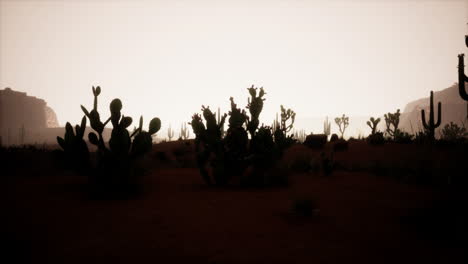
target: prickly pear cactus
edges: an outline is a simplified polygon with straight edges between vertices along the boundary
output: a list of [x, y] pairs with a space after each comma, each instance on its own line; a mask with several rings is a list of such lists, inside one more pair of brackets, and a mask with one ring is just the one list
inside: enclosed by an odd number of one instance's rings
[[89, 151], [85, 141], [83, 139], [84, 134], [86, 126], [86, 117], [84, 116], [81, 121], [81, 125], [75, 125], [75, 133], [71, 124], [67, 121], [65, 128], [65, 134], [64, 138], [57, 137], [57, 141], [58, 143], [65, 153], [67, 161], [72, 167], [81, 171], [87, 168], [89, 164]]
[[[128, 184], [132, 183], [134, 174], [133, 169], [135, 159], [151, 150], [152, 146], [152, 136], [161, 128], [161, 121], [157, 118], [153, 118], [150, 123], [148, 132], [142, 129], [143, 118], [141, 116], [139, 127], [130, 135], [128, 128], [132, 123], [132, 118], [123, 115], [121, 112], [123, 105], [120, 99], [113, 99], [109, 106], [111, 116], [103, 123], [98, 110], [98, 98], [102, 89], [98, 86], [92, 88], [94, 98], [93, 105], [93, 109], [89, 112], [83, 105], [81, 108], [85, 115], [83, 118], [81, 126], [76, 126], [76, 136], [73, 132], [71, 125], [67, 122], [65, 139], [57, 138], [58, 142], [66, 152], [71, 152], [84, 157], [86, 152], [89, 161], [89, 153], [83, 137], [86, 125], [86, 117], [89, 119], [91, 127], [95, 131], [88, 134], [88, 138], [90, 143], [98, 146], [98, 156], [97, 166], [91, 174], [91, 183], [96, 187], [99, 192], [104, 191], [119, 192], [126, 189]], [[113, 127], [110, 140], [107, 147], [102, 134], [107, 123], [111, 122]]]

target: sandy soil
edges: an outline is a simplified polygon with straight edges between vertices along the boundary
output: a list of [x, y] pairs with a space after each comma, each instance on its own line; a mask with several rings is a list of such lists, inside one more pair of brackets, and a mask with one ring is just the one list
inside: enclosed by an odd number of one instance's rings
[[[400, 183], [390, 177], [379, 177], [369, 173], [337, 170], [329, 178], [311, 173], [296, 173], [291, 176], [291, 185], [287, 188], [260, 189], [216, 188], [205, 186], [196, 168], [173, 168], [163, 167], [153, 170], [144, 178], [145, 188], [143, 196], [129, 200], [89, 200], [86, 191], [86, 178], [59, 171], [46, 176], [9, 178], [3, 180], [1, 191], [1, 225], [3, 258], [13, 258], [16, 262], [45, 263], [467, 263], [467, 244], [454, 242], [452, 237], [444, 236], [445, 228], [451, 220], [437, 222], [427, 217], [419, 217], [418, 213], [453, 196], [442, 189]], [[303, 198], [312, 199], [318, 205], [318, 216], [302, 217], [291, 212], [293, 202]], [[351, 148], [349, 157], [355, 156]], [[295, 153], [306, 150], [299, 148]]]

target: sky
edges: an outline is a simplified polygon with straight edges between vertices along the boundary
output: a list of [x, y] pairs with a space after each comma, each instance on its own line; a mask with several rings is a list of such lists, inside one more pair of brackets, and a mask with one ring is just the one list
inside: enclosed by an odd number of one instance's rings
[[108, 116], [108, 106], [113, 97], [123, 100], [123, 114], [133, 117], [135, 122], [143, 114], [146, 124], [153, 117], [160, 117], [165, 130], [170, 123], [174, 127], [189, 121], [193, 113], [200, 111], [202, 105], [228, 112], [230, 95], [234, 97], [239, 106], [247, 105], [247, 88], [253, 85], [264, 88], [267, 94], [261, 121], [270, 125], [281, 104], [296, 111], [298, 120], [313, 117], [335, 117], [344, 113], [349, 116], [378, 116], [401, 109], [410, 101], [428, 96], [430, 90], [442, 90], [457, 81], [457, 53], [467, 53], [463, 35], [468, 34], [468, 1], [464, 0], [327, 1], [319, 0], [218, 1], [82, 0], [31, 0], [0, 0], [0, 88], [9, 87], [46, 100], [55, 111], [62, 126], [67, 121], [78, 123], [82, 116], [80, 104], [92, 108], [91, 87], [99, 85], [103, 89], [98, 104], [104, 116]]

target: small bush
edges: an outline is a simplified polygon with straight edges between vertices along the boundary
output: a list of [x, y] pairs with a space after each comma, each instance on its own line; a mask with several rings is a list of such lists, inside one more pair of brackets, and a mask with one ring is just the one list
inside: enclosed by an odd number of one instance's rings
[[398, 129], [394, 135], [394, 140], [396, 143], [405, 144], [409, 144], [413, 142], [413, 140], [414, 136], [406, 132], [399, 130]]
[[463, 139], [468, 136], [468, 134], [465, 128], [466, 127], [459, 127], [456, 123], [450, 122], [450, 123], [445, 125], [441, 132], [441, 139], [448, 141], [459, 141]]

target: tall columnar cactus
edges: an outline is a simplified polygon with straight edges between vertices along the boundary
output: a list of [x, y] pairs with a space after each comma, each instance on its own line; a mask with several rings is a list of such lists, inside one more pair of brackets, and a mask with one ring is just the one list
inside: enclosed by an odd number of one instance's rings
[[434, 117], [434, 112], [433, 95], [433, 91], [431, 91], [430, 94], [430, 103], [429, 112], [430, 110], [429, 117], [429, 122], [426, 122], [426, 117], [424, 109], [421, 110], [421, 119], [424, 127], [428, 133], [429, 136], [433, 141], [435, 137], [435, 129], [440, 126], [441, 122], [441, 102], [438, 102], [438, 113], [437, 122], [435, 122]]
[[339, 130], [341, 134], [341, 138], [345, 137], [344, 136], [345, 131], [349, 124], [349, 117], [345, 116], [345, 114], [343, 114], [342, 117], [339, 117], [335, 118], [335, 122], [339, 128]]
[[466, 101], [467, 101], [467, 117], [466, 117], [468, 120], [468, 94], [465, 88], [465, 83], [468, 82], [468, 76], [465, 75], [464, 70], [464, 54], [459, 54], [458, 57], [458, 77], [459, 91], [460, 97]]
[[26, 133], [24, 125], [24, 123], [21, 128], [19, 130], [19, 143], [20, 145], [24, 145], [25, 143], [25, 137]]
[[273, 120], [271, 128], [272, 128], [272, 131], [273, 133], [280, 128], [280, 123], [278, 117], [278, 113], [276, 113], [276, 117], [275, 120]]
[[181, 126], [180, 135], [180, 139], [187, 140], [189, 137], [190, 136], [190, 132], [187, 128], [186, 123], [183, 123]]
[[323, 133], [328, 137], [331, 133], [331, 122], [328, 121], [328, 117], [327, 116], [324, 122], [324, 124]]
[[217, 113], [217, 121], [218, 127], [221, 123], [222, 121], [223, 125], [221, 126], [220, 127], [221, 133], [221, 137], [224, 137], [226, 133], [224, 127], [224, 121], [221, 120], [223, 120], [222, 116], [223, 116], [221, 113], [220, 109], [218, 106]]
[[171, 127], [170, 125], [167, 131], [168, 140], [171, 141], [174, 136], [174, 131]]
[[377, 127], [378, 123], [382, 120], [380, 118], [374, 119], [376, 118], [371, 117], [369, 121], [366, 122], [369, 127], [370, 127], [372, 131], [371, 130], [371, 135], [374, 135], [377, 131]]

